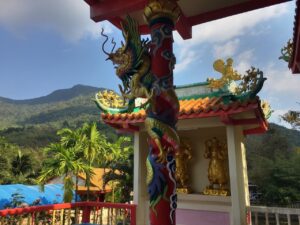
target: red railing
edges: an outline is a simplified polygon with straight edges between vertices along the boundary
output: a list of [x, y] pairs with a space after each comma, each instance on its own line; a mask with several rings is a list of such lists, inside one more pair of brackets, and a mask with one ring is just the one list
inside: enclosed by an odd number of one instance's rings
[[47, 225], [49, 224], [54, 225], [63, 224], [67, 225], [72, 224], [89, 223], [111, 225], [136, 225], [136, 205], [130, 204], [113, 203], [91, 202], [80, 202], [76, 203], [68, 203], [29, 207], [19, 208], [0, 210], [0, 224], [3, 225], [16, 224], [25, 225], [41, 225], [39, 224]]

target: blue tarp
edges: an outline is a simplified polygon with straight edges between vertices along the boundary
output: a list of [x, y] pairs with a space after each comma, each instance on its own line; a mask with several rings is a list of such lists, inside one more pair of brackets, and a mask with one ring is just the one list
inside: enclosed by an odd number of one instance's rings
[[3, 209], [7, 204], [11, 202], [12, 198], [12, 194], [18, 193], [22, 195], [24, 198], [24, 202], [30, 205], [35, 201], [39, 199], [40, 199], [40, 201], [39, 205], [51, 204], [58, 203], [62, 203], [63, 201], [63, 185], [61, 184], [51, 184], [45, 185], [45, 187], [44, 192], [41, 192], [40, 187], [36, 185], [34, 186], [18, 184], [13, 184], [11, 185], [0, 185], [0, 209]]

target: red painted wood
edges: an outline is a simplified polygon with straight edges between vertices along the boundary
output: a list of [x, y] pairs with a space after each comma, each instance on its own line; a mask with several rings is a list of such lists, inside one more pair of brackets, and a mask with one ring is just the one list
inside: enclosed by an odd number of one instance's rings
[[296, 10], [294, 26], [293, 41], [293, 53], [291, 59], [289, 63], [289, 66], [293, 73], [300, 73], [300, 20], [300, 1], [298, 0], [296, 2]]
[[95, 21], [96, 22], [98, 22], [123, 15], [125, 15], [138, 10], [144, 9], [145, 5], [147, 4], [147, 0], [102, 0], [104, 1], [100, 1], [96, 4], [91, 7], [91, 19]]
[[176, 29], [183, 39], [188, 39], [192, 38], [192, 27], [188, 19], [185, 15], [182, 14], [179, 19], [178, 22], [177, 22], [175, 27]]
[[[249, 0], [249, 1], [231, 6], [216, 10], [207, 12], [202, 14], [190, 17], [183, 16], [183, 17], [179, 19], [176, 29], [182, 37], [184, 39], [188, 39], [192, 37], [192, 31], [191, 27], [195, 25], [207, 22], [226, 17], [245, 12], [281, 3], [286, 2], [291, 0]], [[146, 0], [104, 0], [100, 1], [94, 0], [84, 0], [90, 5], [91, 17], [95, 22], [106, 20], [109, 20], [113, 24], [119, 28], [120, 28], [119, 23], [122, 19], [119, 17], [141, 10], [143, 10], [148, 1]], [[145, 25], [141, 25], [140, 30], [141, 34], [149, 34], [150, 32], [149, 28]]]
[[89, 206], [85, 206], [83, 209], [82, 220], [83, 223], [88, 223], [90, 222], [90, 218], [91, 208]]
[[97, 207], [101, 208], [102, 207], [109, 208], [128, 209], [133, 210], [137, 207], [136, 206], [135, 204], [112, 203], [96, 202], [78, 202], [76, 203], [66, 203], [49, 205], [37, 206], [26, 207], [22, 208], [18, 208], [10, 209], [0, 210], [0, 216], [15, 215], [27, 213], [32, 213], [42, 211], [58, 210], [63, 209], [79, 208], [88, 207]]

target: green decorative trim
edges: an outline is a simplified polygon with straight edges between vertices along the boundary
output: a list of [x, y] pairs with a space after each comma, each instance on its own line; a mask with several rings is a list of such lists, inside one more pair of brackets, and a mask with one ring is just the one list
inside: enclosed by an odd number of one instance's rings
[[197, 82], [199, 83], [195, 83], [183, 85], [175, 86], [175, 90], [178, 89], [186, 88], [200, 86], [206, 86], [210, 83], [208, 82]]

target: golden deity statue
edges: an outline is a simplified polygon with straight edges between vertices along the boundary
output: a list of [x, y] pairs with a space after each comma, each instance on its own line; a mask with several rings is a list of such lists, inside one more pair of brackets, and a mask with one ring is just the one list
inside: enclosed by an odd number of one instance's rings
[[229, 192], [227, 187], [228, 183], [228, 162], [227, 145], [218, 140], [216, 137], [213, 138], [205, 142], [205, 152], [204, 157], [208, 159], [210, 159], [208, 170], [208, 179], [210, 183], [210, 185], [202, 192], [206, 195], [221, 195], [225, 196], [229, 195]]
[[180, 193], [184, 193], [186, 194], [191, 192], [190, 185], [189, 174], [189, 170], [188, 166], [192, 158], [192, 149], [188, 139], [182, 138], [180, 140], [180, 147], [178, 151], [177, 151], [175, 155], [176, 163], [176, 171], [175, 176], [177, 184], [177, 192]]

